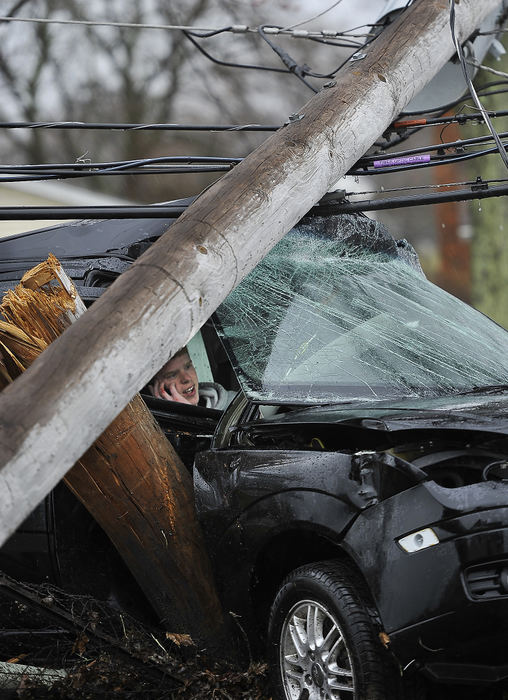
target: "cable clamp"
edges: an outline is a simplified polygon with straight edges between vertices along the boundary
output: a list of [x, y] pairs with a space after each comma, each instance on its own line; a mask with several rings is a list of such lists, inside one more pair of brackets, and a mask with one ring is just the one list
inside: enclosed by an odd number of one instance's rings
[[488, 183], [483, 181], [481, 176], [477, 176], [476, 181], [476, 183], [471, 186], [471, 191], [476, 191], [487, 190], [489, 189], [489, 185]]
[[306, 116], [302, 113], [294, 113], [289, 116], [288, 120], [284, 123], [284, 126], [300, 121]]
[[318, 202], [316, 206], [318, 207], [329, 206], [333, 205], [342, 204], [347, 201], [346, 198], [346, 190], [342, 189], [338, 189], [333, 191], [327, 192]]
[[351, 62], [355, 62], [364, 59], [367, 55], [366, 53], [359, 51], [358, 51], [351, 56], [349, 60]]

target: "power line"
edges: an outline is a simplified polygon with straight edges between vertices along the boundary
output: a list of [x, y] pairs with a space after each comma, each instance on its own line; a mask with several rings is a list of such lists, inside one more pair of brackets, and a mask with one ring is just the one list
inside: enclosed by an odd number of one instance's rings
[[241, 125], [202, 125], [167, 123], [95, 123], [68, 121], [30, 122], [12, 121], [14, 122], [0, 122], [0, 129], [20, 129], [24, 128], [33, 129], [106, 130], [136, 131], [147, 130], [176, 131], [238, 132], [242, 131], [255, 132], [266, 132], [275, 131], [281, 128], [282, 124], [276, 125], [247, 124]]
[[[399, 118], [403, 118], [438, 113], [443, 114], [454, 107], [466, 101], [470, 96], [468, 92], [448, 103], [429, 109], [423, 109], [403, 111], [399, 114]], [[507, 86], [508, 82], [507, 80], [489, 82], [478, 89], [477, 94], [483, 97], [487, 97], [498, 94], [507, 92], [508, 90]], [[493, 88], [504, 84], [505, 88], [500, 90], [493, 90]]]
[[[492, 134], [478, 137], [474, 137], [467, 139], [460, 139], [449, 142], [441, 142], [436, 144], [432, 144], [396, 152], [391, 152], [388, 154], [375, 154], [363, 156], [357, 163], [370, 163], [381, 158], [391, 159], [396, 158], [410, 157], [419, 154], [427, 153], [430, 151], [444, 151], [454, 148], [461, 149], [488, 142], [493, 140]], [[508, 137], [508, 132], [502, 132], [498, 135], [502, 138]]]
[[284, 28], [286, 30], [290, 30], [308, 23], [322, 16], [330, 11], [339, 5], [343, 0], [336, 0], [333, 4], [324, 10], [314, 15], [307, 19], [289, 26]]
[[[113, 206], [97, 207], [93, 206], [77, 207], [67, 206], [27, 207], [0, 207], [0, 220], [52, 220], [75, 219], [120, 219], [177, 218], [187, 209], [185, 205], [162, 205], [134, 206]], [[504, 196], [508, 194], [508, 185], [490, 188], [484, 183], [472, 185], [470, 189], [411, 196], [353, 202], [324, 203], [313, 208], [309, 214], [336, 214], [402, 208], [455, 201], [464, 201]]]
[[[221, 33], [245, 34], [250, 33], [254, 34], [258, 33], [258, 27], [251, 27], [247, 25], [230, 25], [226, 27], [217, 28], [181, 25], [136, 23], [93, 20], [73, 20], [27, 17], [6, 16], [0, 16], [0, 22], [18, 22], [42, 24], [54, 24], [99, 27], [103, 26], [117, 28], [146, 29], [176, 31], [199, 32], [211, 36]], [[271, 27], [267, 24], [267, 33], [283, 34], [293, 38], [305, 39], [315, 37], [335, 37], [346, 36], [359, 38], [371, 36], [368, 34], [350, 34], [354, 29], [340, 32], [327, 29], [311, 31], [305, 30], [293, 31], [289, 28]], [[363, 26], [370, 27], [376, 25], [361, 25], [355, 29], [359, 29]]]
[[2, 175], [2, 170], [0, 167], [0, 183], [36, 181], [59, 180], [69, 179], [99, 177], [112, 176], [138, 175], [173, 174], [194, 174], [220, 172], [228, 172], [231, 167], [218, 165], [216, 166], [171, 166], [145, 169], [141, 170], [129, 170], [113, 171], [109, 170], [97, 171], [72, 172], [66, 171], [50, 170], [43, 172], [33, 173], [27, 172], [20, 174], [12, 174]]
[[244, 64], [222, 60], [213, 56], [200, 45], [194, 37], [197, 36], [194, 32], [183, 31], [185, 37], [208, 59], [215, 64], [230, 67], [247, 69], [260, 70], [282, 73], [288, 73], [288, 70], [275, 67], [264, 66], [256, 64]]
[[508, 170], [508, 158], [505, 149], [493, 125], [487, 112], [482, 105], [474, 87], [468, 72], [465, 58], [463, 53], [462, 46], [458, 40], [455, 33], [455, 0], [450, 0], [450, 26], [452, 38], [455, 48], [460, 61], [465, 81], [467, 85], [472, 98], [481, 113], [486, 124], [493, 137], [502, 160]]
[[[357, 202], [345, 202], [334, 205], [322, 205], [323, 214], [336, 213], [350, 213], [402, 208], [459, 201], [470, 201], [508, 195], [508, 184], [491, 188], [487, 187], [483, 188], [483, 182], [475, 190], [475, 184], [469, 189], [440, 192], [422, 195], [370, 200], [364, 200]], [[314, 211], [318, 210], [322, 207], [316, 207]]]
[[[162, 156], [162, 157], [131, 160], [103, 162], [86, 162], [10, 165], [0, 165], [0, 182], [81, 178], [86, 177], [125, 175], [137, 175], [216, 172], [224, 172], [242, 161], [243, 158], [194, 156]], [[369, 175], [390, 173], [417, 168], [432, 167], [480, 157], [496, 152], [496, 147], [464, 153], [465, 149], [491, 141], [493, 136], [487, 135], [473, 138], [440, 143], [384, 154], [377, 153], [362, 157], [348, 173], [350, 175]], [[457, 149], [456, 153], [446, 155], [445, 150]], [[501, 132], [500, 137], [508, 137], [508, 132]], [[430, 155], [431, 151], [436, 151], [438, 155]]]
[[[497, 145], [494, 147], [466, 154], [460, 154], [446, 157], [438, 156], [427, 156], [427, 158], [415, 156], [406, 158], [386, 158], [386, 164], [382, 165], [382, 159], [371, 169], [365, 167], [352, 169], [346, 174], [355, 176], [370, 175], [391, 174], [396, 172], [400, 172], [417, 168], [422, 169], [464, 161], [470, 160], [490, 154], [499, 152]], [[505, 148], [508, 144], [504, 144]]]
[[75, 170], [100, 170], [119, 169], [133, 167], [141, 167], [147, 165], [172, 163], [170, 164], [218, 164], [233, 165], [241, 162], [242, 158], [201, 156], [160, 156], [162, 157], [144, 158], [128, 160], [101, 162], [89, 162], [84, 160], [71, 163], [38, 164], [6, 165], [0, 165], [0, 168], [6, 171], [43, 170], [50, 168], [57, 168]]
[[188, 31], [215, 32], [225, 31], [235, 33], [255, 32], [257, 29], [252, 29], [244, 25], [232, 25], [226, 28], [216, 29], [218, 28], [198, 27], [183, 25], [153, 24], [120, 22], [93, 20], [74, 20], [26, 17], [22, 17], [0, 16], [0, 21], [5, 22], [18, 22], [42, 24], [48, 24], [71, 25], [96, 27], [103, 26], [119, 28], [148, 29]]
[[476, 180], [470, 181], [459, 181], [448, 183], [429, 183], [417, 185], [389, 188], [382, 188], [377, 190], [361, 191], [353, 191], [345, 192], [345, 197], [371, 195], [375, 194], [382, 195], [393, 192], [406, 192], [415, 190], [430, 189], [448, 189], [468, 186], [485, 187], [495, 183], [508, 183], [508, 178], [482, 180], [479, 176]]

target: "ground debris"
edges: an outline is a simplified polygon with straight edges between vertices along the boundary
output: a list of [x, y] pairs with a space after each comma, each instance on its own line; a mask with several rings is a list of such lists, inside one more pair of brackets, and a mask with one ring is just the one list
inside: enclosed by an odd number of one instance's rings
[[0, 673], [0, 696], [26, 700], [49, 698], [57, 700], [95, 700], [106, 697], [126, 699], [199, 700], [210, 698], [217, 700], [269, 700], [267, 666], [261, 663], [251, 663], [248, 669], [241, 669], [225, 662], [212, 662], [202, 651], [181, 641], [188, 641], [186, 635], [174, 635], [150, 626], [106, 603], [87, 596], [69, 594], [53, 586], [21, 584], [0, 574], [0, 661], [20, 661], [19, 665], [38, 666], [42, 669], [62, 669], [68, 674], [49, 687], [42, 687], [35, 676], [23, 677], [12, 695], [3, 694], [7, 689], [7, 677], [3, 686]]

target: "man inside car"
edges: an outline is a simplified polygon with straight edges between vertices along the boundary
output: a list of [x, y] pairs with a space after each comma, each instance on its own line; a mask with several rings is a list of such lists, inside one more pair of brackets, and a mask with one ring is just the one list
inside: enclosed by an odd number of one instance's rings
[[184, 347], [177, 352], [159, 371], [153, 379], [150, 388], [153, 395], [157, 398], [175, 402], [223, 410], [228, 406], [235, 393], [227, 390], [220, 384], [213, 382], [199, 382], [195, 368], [186, 348]]

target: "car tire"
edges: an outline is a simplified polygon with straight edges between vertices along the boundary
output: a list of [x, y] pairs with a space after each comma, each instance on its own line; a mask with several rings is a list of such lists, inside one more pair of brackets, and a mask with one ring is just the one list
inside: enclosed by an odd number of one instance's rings
[[307, 565], [294, 570], [284, 581], [273, 603], [269, 619], [268, 650], [274, 688], [274, 698], [280, 700], [395, 700], [401, 697], [399, 676], [395, 663], [379, 638], [380, 627], [375, 623], [377, 615], [364, 582], [354, 569], [343, 562], [329, 561]]

